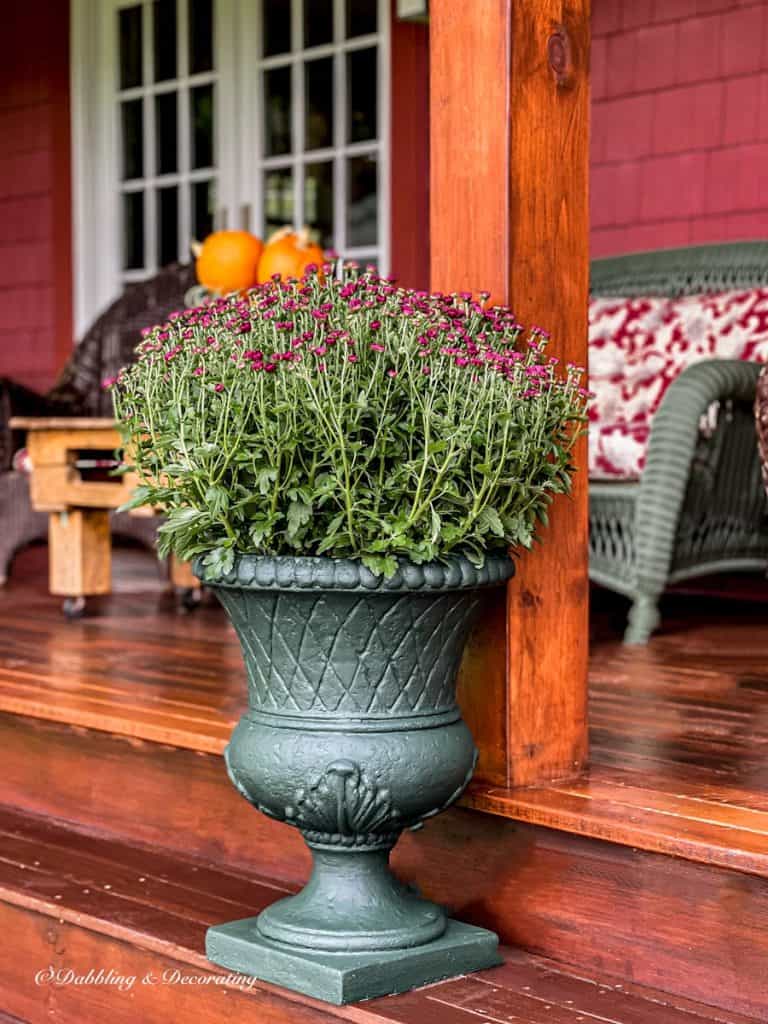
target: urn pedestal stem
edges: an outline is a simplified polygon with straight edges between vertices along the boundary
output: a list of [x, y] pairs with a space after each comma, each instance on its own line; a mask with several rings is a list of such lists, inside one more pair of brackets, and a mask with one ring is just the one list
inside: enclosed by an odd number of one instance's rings
[[390, 581], [375, 577], [356, 562], [319, 558], [275, 558], [242, 556], [227, 576], [211, 581], [241, 640], [249, 680], [249, 709], [234, 730], [226, 752], [227, 770], [236, 789], [259, 810], [300, 830], [313, 855], [313, 871], [300, 893], [273, 903], [257, 917], [210, 928], [205, 949], [214, 963], [338, 1004], [392, 993], [498, 964], [497, 937], [490, 931], [456, 922], [391, 872], [388, 858], [402, 831], [440, 812], [456, 800], [470, 780], [476, 758], [474, 743], [456, 705], [455, 680], [466, 639], [479, 605], [478, 588], [504, 582], [514, 572], [510, 559], [490, 558], [480, 570], [461, 557], [421, 567], [405, 562]]
[[406, 948], [423, 944], [441, 936], [446, 930], [446, 914], [440, 906], [420, 898], [419, 894], [396, 878], [389, 869], [389, 849], [362, 850], [345, 848], [321, 849], [310, 846], [313, 857], [313, 869], [309, 882], [298, 895], [281, 900], [267, 908], [258, 918], [258, 929], [261, 935], [272, 940], [333, 952], [369, 951]]

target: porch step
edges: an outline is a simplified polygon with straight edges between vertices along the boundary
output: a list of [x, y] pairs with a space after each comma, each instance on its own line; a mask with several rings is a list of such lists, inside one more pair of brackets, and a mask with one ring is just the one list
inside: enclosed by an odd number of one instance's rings
[[[430, 820], [420, 833], [404, 835], [392, 858], [398, 874], [421, 887], [427, 897], [444, 903], [458, 919], [495, 929], [504, 943], [625, 983], [635, 982], [756, 1019], [768, 1019], [768, 879], [762, 876], [456, 808]], [[150, 858], [197, 859], [261, 885], [298, 888], [308, 877], [309, 857], [297, 831], [259, 815], [238, 796], [226, 778], [220, 756], [0, 713], [0, 775], [4, 800], [30, 814], [63, 823], [61, 827], [99, 834], [105, 842], [142, 847]]]
[[202, 954], [204, 931], [211, 923], [254, 914], [290, 888], [267, 878], [258, 880], [187, 857], [179, 857], [103, 838], [10, 809], [0, 809], [0, 930], [13, 944], [12, 955], [0, 957], [0, 1004], [3, 1012], [30, 1024], [98, 1024], [101, 1020], [165, 1024], [170, 1019], [210, 1022], [235, 1020], [263, 1024], [325, 1024], [338, 1019], [363, 1024], [470, 1024], [479, 1020], [525, 1024], [672, 1024], [754, 1024], [758, 1018], [720, 1011], [648, 988], [620, 984], [594, 973], [576, 972], [549, 960], [505, 948], [503, 967], [396, 996], [338, 1009], [266, 984], [230, 975], [209, 963]]
[[[768, 747], [768, 727], [761, 712], [768, 689], [768, 669], [763, 666], [764, 628], [762, 611], [753, 609], [754, 622], [739, 608], [718, 611], [716, 621], [680, 633], [653, 641], [652, 649], [629, 649], [615, 643], [599, 647], [590, 669], [593, 766], [583, 779], [523, 790], [473, 785], [463, 801], [466, 806], [518, 821], [768, 877], [768, 787], [763, 780]], [[245, 674], [237, 640], [217, 604], [189, 616], [176, 615], [170, 598], [159, 590], [155, 564], [141, 553], [117, 552], [121, 590], [103, 603], [99, 614], [71, 624], [62, 619], [58, 600], [46, 594], [44, 574], [0, 590], [0, 617], [6, 627], [0, 641], [0, 712], [59, 722], [201, 754], [220, 755], [246, 702]], [[738, 650], [728, 648], [732, 630], [738, 629]], [[25, 552], [37, 572], [42, 568]]]
[[[632, 656], [619, 649], [593, 664], [595, 763], [585, 780], [520, 792], [474, 788], [467, 800], [486, 814], [459, 807], [431, 820], [422, 832], [404, 836], [393, 857], [396, 871], [463, 920], [495, 929], [505, 943], [622, 983], [636, 982], [755, 1019], [768, 1019], [768, 792], [763, 782], [768, 741], [763, 708], [768, 681], [762, 668], [764, 626], [741, 626], [739, 657], [706, 649], [689, 630], [682, 665], [662, 646]], [[100, 614], [67, 624], [41, 582], [0, 592], [0, 615], [6, 628], [0, 636], [0, 802], [71, 828], [177, 860], [197, 859], [260, 884], [297, 887], [308, 877], [309, 856], [297, 832], [259, 815], [242, 801], [226, 778], [221, 752], [246, 699], [243, 669], [236, 641], [222, 614], [212, 607], [187, 618], [177, 616], [164, 596], [134, 586], [105, 603]]]

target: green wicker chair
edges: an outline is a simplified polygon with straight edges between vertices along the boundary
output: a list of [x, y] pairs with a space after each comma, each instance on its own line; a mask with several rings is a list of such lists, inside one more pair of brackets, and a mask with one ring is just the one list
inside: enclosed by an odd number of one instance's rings
[[[639, 481], [590, 482], [590, 575], [593, 581], [632, 599], [624, 643], [645, 644], [660, 622], [658, 602], [667, 585], [701, 575], [729, 571], [765, 571], [768, 560], [767, 504], [756, 443], [753, 408], [760, 365], [732, 360], [708, 360], [689, 367], [670, 385], [653, 420], [645, 467]], [[768, 243], [749, 242], [642, 253], [592, 261], [591, 290], [593, 297], [679, 296], [768, 285]], [[715, 429], [705, 436], [700, 430], [701, 418], [715, 401], [721, 404]]]

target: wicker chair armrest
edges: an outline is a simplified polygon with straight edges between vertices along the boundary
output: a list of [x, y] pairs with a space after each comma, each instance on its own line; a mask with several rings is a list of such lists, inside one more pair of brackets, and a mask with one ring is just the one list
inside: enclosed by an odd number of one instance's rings
[[[663, 588], [669, 572], [677, 528], [700, 432], [700, 419], [714, 402], [729, 400], [753, 402], [761, 365], [735, 360], [706, 360], [685, 369], [669, 387], [652, 422], [646, 461], [638, 492], [635, 529], [638, 572], [638, 588], [641, 593], [659, 592]], [[757, 443], [751, 456], [757, 459]]]

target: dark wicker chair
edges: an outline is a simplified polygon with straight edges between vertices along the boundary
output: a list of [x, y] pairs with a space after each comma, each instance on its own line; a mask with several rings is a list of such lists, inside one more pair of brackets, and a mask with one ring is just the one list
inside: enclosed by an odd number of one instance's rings
[[[668, 389], [653, 420], [644, 471], [639, 481], [590, 482], [590, 576], [594, 581], [633, 599], [624, 642], [644, 644], [659, 623], [658, 599], [669, 584], [696, 576], [725, 571], [764, 571], [768, 560], [768, 532], [765, 527], [767, 505], [754, 433], [753, 408], [760, 365], [732, 360], [706, 360], [684, 370]], [[768, 242], [746, 242], [645, 253], [593, 261], [590, 288], [594, 296], [688, 295], [768, 285]], [[721, 406], [715, 429], [702, 434], [700, 420], [714, 402]]]
[[[112, 398], [102, 387], [103, 380], [116, 374], [120, 367], [130, 362], [142, 328], [154, 325], [184, 306], [184, 294], [194, 283], [193, 267], [173, 265], [164, 269], [149, 280], [128, 286], [122, 295], [99, 317], [76, 347], [54, 388], [45, 395], [39, 395], [8, 379], [0, 379], [0, 583], [5, 583], [14, 554], [29, 542], [47, 538], [47, 516], [31, 509], [27, 476], [12, 468], [13, 453], [24, 445], [24, 434], [10, 429], [11, 416], [81, 415], [112, 416]], [[112, 532], [154, 547], [156, 526], [152, 519], [115, 513], [112, 519]]]

